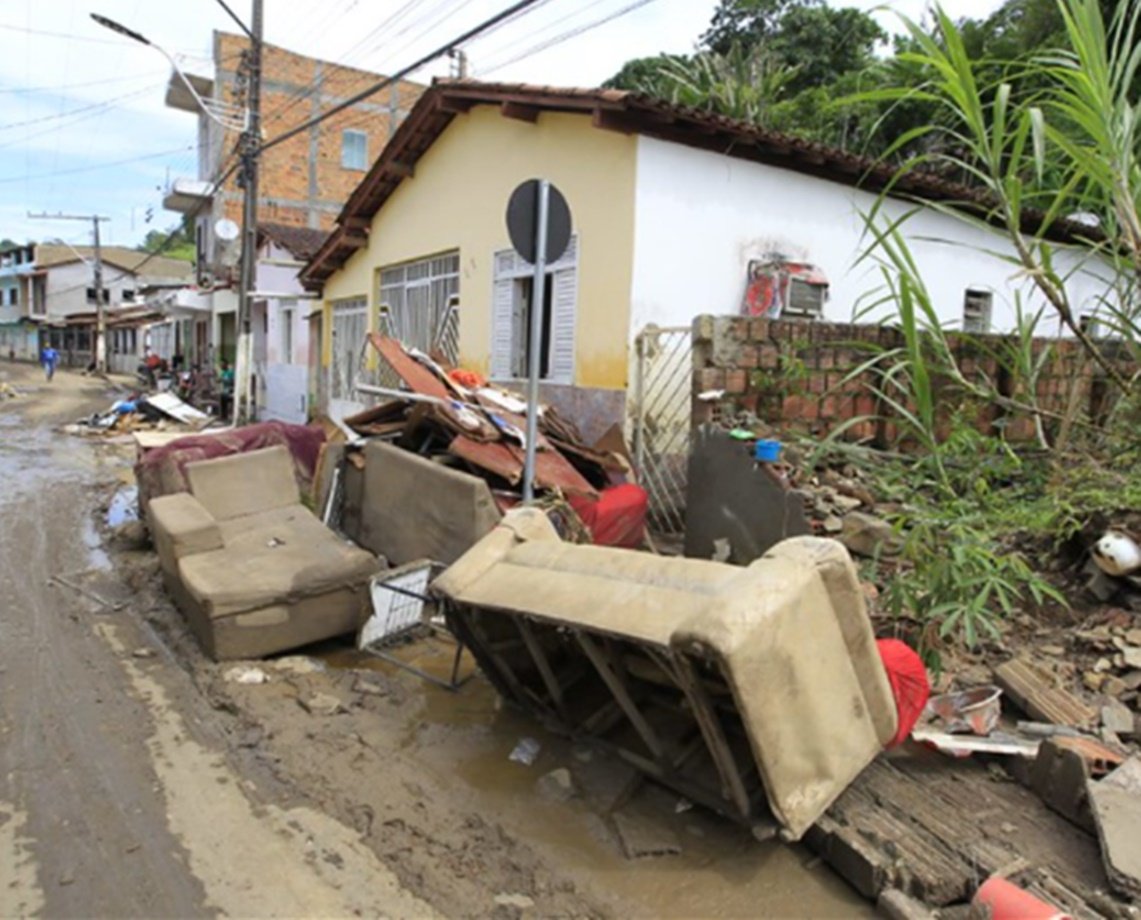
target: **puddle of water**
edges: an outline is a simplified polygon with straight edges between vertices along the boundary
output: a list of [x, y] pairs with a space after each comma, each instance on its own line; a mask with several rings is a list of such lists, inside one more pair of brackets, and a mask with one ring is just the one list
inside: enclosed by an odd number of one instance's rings
[[[827, 868], [814, 862], [804, 847], [757, 843], [748, 832], [697, 806], [681, 814], [673, 813], [677, 795], [663, 792], [655, 797], [667, 803], [653, 812], [652, 821], [678, 837], [682, 850], [679, 855], [631, 861], [623, 857], [595, 802], [581, 796], [559, 805], [545, 800], [535, 791], [535, 781], [553, 769], [568, 767], [588, 798], [608, 774], [621, 769], [607, 753], [586, 748], [548, 731], [527, 715], [503, 704], [490, 684], [479, 674], [454, 693], [420, 680], [380, 659], [344, 646], [319, 650], [314, 656], [331, 667], [377, 671], [400, 681], [413, 693], [399, 747], [413, 753], [437, 774], [461, 779], [478, 797], [479, 810], [505, 821], [597, 888], [642, 906], [648, 915], [662, 917], [812, 916], [817, 917], [874, 916], [871, 907]], [[428, 640], [396, 648], [395, 655], [441, 678], [449, 676], [454, 646]], [[542, 747], [531, 767], [509, 761], [509, 754], [523, 736], [537, 739]], [[465, 652], [460, 673], [469, 674], [475, 667]]]
[[126, 486], [117, 490], [112, 498], [106, 513], [106, 523], [112, 527], [116, 527], [124, 523], [138, 519], [138, 491], [137, 486]]
[[90, 570], [107, 571], [111, 569], [112, 565], [110, 558], [103, 548], [102, 538], [96, 528], [94, 519], [89, 516], [84, 516], [81, 537], [86, 548]]

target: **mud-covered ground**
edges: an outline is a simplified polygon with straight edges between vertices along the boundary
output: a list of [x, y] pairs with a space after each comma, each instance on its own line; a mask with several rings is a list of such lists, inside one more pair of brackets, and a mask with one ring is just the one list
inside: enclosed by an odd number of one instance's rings
[[[104, 518], [118, 491], [130, 484], [131, 445], [65, 436], [55, 426], [108, 404], [106, 384], [63, 372], [47, 387], [29, 367], [0, 363], [0, 378], [26, 390], [0, 409], [0, 667], [0, 915], [105, 916], [344, 916], [854, 916], [871, 912], [838, 878], [803, 849], [754, 842], [747, 834], [634, 778], [624, 767], [596, 752], [571, 746], [514, 711], [504, 710], [478, 673], [453, 694], [336, 641], [254, 666], [268, 679], [260, 684], [239, 683], [234, 663], [215, 664], [204, 657], [162, 590], [154, 553], [116, 538]], [[403, 656], [442, 676], [452, 661], [447, 642], [430, 641], [400, 650]], [[529, 766], [508, 758], [523, 737], [540, 742], [539, 756]], [[627, 848], [657, 854], [629, 859]]]

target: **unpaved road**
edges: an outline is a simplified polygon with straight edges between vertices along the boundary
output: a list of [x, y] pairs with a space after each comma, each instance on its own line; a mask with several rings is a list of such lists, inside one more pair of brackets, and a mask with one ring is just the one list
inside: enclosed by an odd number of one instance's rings
[[[682, 812], [657, 790], [633, 787], [621, 767], [548, 735], [520, 715], [504, 710], [479, 676], [453, 695], [336, 642], [260, 665], [270, 681], [249, 687], [227, 679], [232, 665], [206, 661], [163, 592], [151, 551], [103, 545], [94, 514], [129, 475], [129, 448], [63, 435], [52, 427], [109, 402], [103, 384], [63, 372], [48, 388], [30, 367], [0, 363], [0, 378], [32, 388], [0, 408], [0, 734], [0, 916], [495, 916], [503, 919], [537, 916], [849, 916], [869, 913], [862, 901], [801, 850], [757, 843], [699, 810]], [[629, 862], [614, 837], [608, 810], [619, 807], [641, 816], [652, 839], [676, 842], [677, 855]], [[577, 793], [570, 801], [550, 801], [537, 792], [536, 779], [560, 766], [572, 772]], [[543, 753], [531, 767], [510, 762], [506, 756], [523, 734], [540, 739]], [[449, 650], [427, 648], [424, 663], [443, 668]], [[312, 703], [333, 698], [337, 710], [323, 715]], [[50, 580], [59, 575], [90, 594]]]

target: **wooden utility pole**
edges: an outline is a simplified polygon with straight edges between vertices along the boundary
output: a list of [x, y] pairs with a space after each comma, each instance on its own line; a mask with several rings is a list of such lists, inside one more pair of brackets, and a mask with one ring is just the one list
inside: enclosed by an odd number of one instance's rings
[[111, 219], [107, 216], [91, 215], [75, 215], [60, 213], [52, 214], [44, 213], [34, 214], [29, 212], [27, 216], [31, 219], [85, 221], [91, 221], [93, 228], [93, 257], [92, 262], [94, 290], [96, 303], [96, 331], [93, 344], [93, 361], [98, 372], [107, 373], [107, 354], [105, 337], [106, 321], [104, 306], [103, 279], [101, 251], [100, 223]]

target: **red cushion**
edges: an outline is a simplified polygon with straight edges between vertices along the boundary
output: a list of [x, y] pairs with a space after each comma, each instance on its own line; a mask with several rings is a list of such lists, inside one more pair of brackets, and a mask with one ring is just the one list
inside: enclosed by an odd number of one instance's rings
[[645, 522], [648, 505], [648, 496], [645, 490], [636, 485], [627, 483], [603, 489], [597, 499], [569, 494], [568, 501], [590, 531], [595, 544], [628, 548], [639, 548], [643, 543]]
[[906, 739], [925, 708], [930, 692], [930, 685], [926, 670], [920, 657], [910, 646], [898, 639], [879, 639], [877, 646], [890, 683], [898, 714], [898, 731], [887, 747], [894, 747]]

